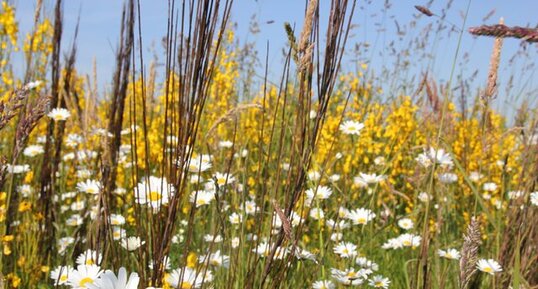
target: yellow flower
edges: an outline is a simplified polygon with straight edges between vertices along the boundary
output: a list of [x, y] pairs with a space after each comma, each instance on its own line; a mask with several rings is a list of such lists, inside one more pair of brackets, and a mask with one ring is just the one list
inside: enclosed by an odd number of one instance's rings
[[18, 211], [22, 213], [23, 212], [27, 211], [31, 209], [32, 205], [31, 203], [27, 201], [24, 201], [19, 204], [19, 206]]

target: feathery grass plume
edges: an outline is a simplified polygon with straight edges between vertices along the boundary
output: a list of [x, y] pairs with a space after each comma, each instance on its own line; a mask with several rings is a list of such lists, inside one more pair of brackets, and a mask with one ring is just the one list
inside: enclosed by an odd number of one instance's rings
[[435, 16], [434, 15], [434, 14], [431, 10], [424, 6], [417, 5], [413, 6], [420, 12], [425, 15], [429, 17]]
[[481, 36], [504, 37], [517, 38], [529, 42], [538, 42], [538, 29], [534, 28], [519, 27], [519, 26], [510, 27], [503, 24], [498, 24], [494, 25], [484, 25], [476, 27], [471, 27], [468, 31], [472, 34], [477, 36]]
[[23, 89], [18, 89], [11, 93], [11, 95], [6, 103], [4, 102], [0, 102], [0, 131], [4, 128], [10, 120], [16, 116], [18, 110], [24, 106], [23, 102], [27, 97], [30, 91], [26, 88], [21, 88]]
[[285, 22], [284, 25], [285, 30], [288, 40], [290, 47], [291, 47], [293, 60], [297, 63], [299, 62], [297, 44], [293, 29], [290, 23], [289, 22]]
[[[26, 108], [17, 125], [15, 135], [15, 139], [10, 158], [8, 162], [12, 165], [16, 164], [17, 160], [22, 152], [27, 143], [29, 136], [36, 126], [38, 122], [45, 114], [50, 103], [50, 97], [46, 95], [40, 95], [38, 99], [33, 103], [28, 103]], [[6, 224], [11, 224], [14, 220], [18, 204], [18, 191], [13, 191], [8, 198], [8, 211], [6, 219]], [[0, 171], [0, 188], [3, 186], [6, 180], [6, 170], [4, 169]], [[5, 235], [9, 235], [12, 228], [7, 226]]]
[[459, 265], [460, 272], [459, 277], [459, 289], [466, 289], [471, 280], [473, 276], [477, 271], [476, 264], [478, 260], [478, 251], [480, 246], [482, 242], [481, 240], [480, 225], [478, 218], [473, 216], [467, 229], [467, 232], [464, 236], [464, 240], [461, 252], [461, 257]]
[[[487, 86], [483, 100], [485, 102], [487, 102], [494, 97], [497, 91], [497, 77], [500, 60], [501, 51], [503, 42], [503, 37], [496, 37], [493, 48], [490, 60], [490, 66], [488, 74], [488, 81]], [[504, 21], [501, 17], [500, 24], [504, 24]]]

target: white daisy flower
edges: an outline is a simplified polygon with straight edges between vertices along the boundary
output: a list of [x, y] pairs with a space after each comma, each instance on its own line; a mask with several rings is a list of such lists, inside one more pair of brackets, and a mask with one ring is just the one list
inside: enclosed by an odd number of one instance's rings
[[456, 182], [458, 179], [457, 175], [453, 173], [445, 173], [438, 175], [438, 177], [439, 181], [443, 183], [450, 184]]
[[314, 182], [320, 180], [321, 176], [320, 172], [316, 171], [309, 171], [308, 174], [308, 179]]
[[203, 256], [199, 259], [199, 263], [202, 264], [206, 264], [217, 267], [221, 267], [228, 268], [230, 263], [230, 257], [226, 255], [222, 255], [219, 249], [216, 252]]
[[189, 172], [194, 173], [204, 172], [208, 170], [212, 167], [211, 159], [211, 155], [198, 155], [198, 156], [191, 158], [188, 168]]
[[125, 249], [129, 251], [133, 251], [137, 249], [141, 246], [145, 244], [145, 241], [142, 241], [140, 237], [134, 237], [132, 236], [127, 238], [121, 239], [121, 246]]
[[43, 146], [39, 145], [29, 145], [24, 149], [23, 154], [28, 157], [34, 157], [38, 155], [43, 154], [44, 152]]
[[498, 186], [497, 185], [496, 183], [492, 182], [487, 182], [483, 184], [483, 190], [485, 191], [492, 192], [496, 191]]
[[438, 254], [440, 257], [452, 260], [458, 260], [461, 256], [460, 252], [458, 250], [451, 248], [450, 248], [446, 250], [438, 250]]
[[413, 228], [414, 226], [414, 224], [412, 220], [408, 218], [404, 218], [399, 220], [398, 221], [398, 226], [403, 229], [405, 230], [409, 230]]
[[368, 269], [361, 269], [357, 271], [353, 268], [349, 268], [343, 271], [333, 268], [331, 270], [331, 276], [338, 282], [345, 285], [352, 286], [360, 285], [364, 283], [365, 279], [367, 279], [368, 275], [372, 273], [372, 271]]
[[444, 149], [439, 149], [437, 150], [431, 147], [429, 149], [424, 151], [424, 153], [420, 154], [416, 159], [422, 166], [427, 167], [431, 166], [434, 162], [443, 168], [451, 168], [453, 165], [453, 161], [451, 156], [444, 151]]
[[403, 234], [398, 237], [403, 247], [410, 247], [414, 248], [419, 246], [422, 238], [420, 236], [412, 234]]
[[533, 206], [538, 206], [538, 192], [534, 192], [530, 194], [530, 200], [531, 204], [535, 205]]
[[346, 121], [344, 121], [339, 127], [343, 134], [350, 135], [360, 135], [360, 131], [365, 127], [364, 124], [361, 123], [356, 121], [348, 120]]
[[390, 283], [390, 281], [388, 278], [384, 278], [384, 277], [380, 275], [377, 275], [373, 277], [369, 280], [368, 285], [369, 285], [375, 288], [388, 288]]
[[25, 184], [17, 187], [17, 191], [24, 197], [29, 197], [33, 192], [33, 188], [29, 185]]
[[88, 249], [88, 250], [82, 253], [78, 256], [76, 260], [76, 264], [81, 265], [99, 265], [102, 260], [102, 254], [98, 253], [94, 250]]
[[11, 174], [21, 174], [30, 171], [30, 166], [26, 164], [21, 165], [17, 165], [11, 166], [13, 165], [9, 164], [5, 166], [4, 167], [5, 171]]
[[213, 177], [214, 178], [217, 185], [219, 186], [223, 186], [228, 184], [232, 184], [235, 180], [235, 179], [232, 174], [225, 174], [218, 172], [217, 171]]
[[420, 201], [425, 203], [430, 201], [432, 198], [430, 194], [429, 196], [429, 194], [425, 192], [421, 192], [420, 194], [419, 192], [418, 198]]
[[42, 83], [42, 81], [38, 80], [34, 81], [33, 81], [26, 84], [25, 87], [26, 89], [31, 90], [38, 88]]
[[101, 188], [101, 183], [98, 181], [89, 179], [83, 182], [79, 182], [77, 185], [77, 189], [78, 191], [94, 195], [98, 194]]
[[223, 140], [218, 143], [219, 148], [231, 148], [233, 146], [233, 142], [228, 140]]
[[360, 224], [361, 225], [365, 225], [376, 217], [376, 214], [371, 211], [371, 210], [363, 208], [359, 208], [359, 209], [349, 211], [349, 212], [346, 217], [346, 218], [350, 220], [356, 225]]
[[87, 288], [94, 289], [137, 289], [140, 279], [137, 273], [133, 271], [127, 279], [127, 272], [125, 268], [121, 267], [118, 272], [117, 278], [113, 271], [107, 270], [103, 273], [100, 276], [93, 284], [89, 284]]
[[[161, 267], [165, 269], [163, 270], [170, 270], [171, 268], [171, 262], [169, 256], [164, 256], [164, 257], [161, 262]], [[148, 265], [149, 269], [154, 269], [154, 263], [151, 259]]]
[[68, 247], [74, 243], [75, 239], [72, 237], [64, 237], [59, 239], [57, 244], [58, 248], [58, 253], [61, 255], [63, 255]]
[[113, 240], [118, 241], [126, 237], [126, 230], [120, 227], [113, 226], [115, 227], [112, 228], [113, 232]]
[[74, 269], [70, 266], [60, 266], [56, 268], [50, 273], [50, 278], [54, 280], [54, 285], [63, 285], [67, 283], [68, 281], [69, 276]]
[[492, 259], [480, 259], [477, 263], [477, 269], [488, 274], [493, 275], [498, 272], [502, 272], [502, 268], [500, 264], [496, 261]]
[[64, 121], [68, 119], [71, 115], [69, 111], [67, 109], [63, 108], [53, 108], [47, 115], [47, 116], [55, 121]]
[[116, 226], [122, 225], [125, 224], [125, 217], [121, 216], [123, 215], [115, 214], [111, 214], [110, 217], [110, 224]]
[[336, 287], [334, 283], [328, 280], [321, 280], [313, 283], [312, 288], [315, 289], [335, 289]]
[[236, 225], [241, 223], [243, 219], [243, 216], [234, 212], [229, 216], [229, 220], [231, 224], [235, 224]]
[[314, 200], [319, 200], [319, 201], [327, 199], [331, 196], [332, 192], [332, 191], [329, 187], [323, 186], [317, 186], [319, 187], [309, 189], [305, 191], [306, 199], [305, 204], [309, 206], [311, 206]]
[[212, 282], [213, 278], [212, 272], [208, 270], [204, 272], [198, 272], [188, 267], [184, 267], [173, 270], [166, 278], [166, 281], [170, 284], [172, 288], [201, 288], [202, 285]]
[[312, 208], [310, 211], [309, 216], [314, 219], [317, 220], [324, 219], [324, 215], [325, 217], [323, 210], [320, 208]]
[[316, 255], [305, 249], [301, 248], [296, 248], [295, 253], [294, 253], [296, 258], [299, 260], [309, 260], [315, 262], [317, 265], [318, 261], [316, 259]]
[[211, 201], [215, 199], [215, 194], [214, 192], [206, 191], [196, 191], [191, 193], [190, 198], [190, 202], [195, 204], [196, 208], [206, 205], [210, 205]]
[[379, 269], [379, 265], [376, 263], [364, 257], [358, 257], [357, 259], [356, 257], [355, 263], [360, 266], [360, 267], [365, 269], [369, 269], [373, 271], [377, 271]]
[[67, 137], [65, 142], [67, 147], [75, 147], [79, 144], [83, 143], [83, 137], [77, 134], [69, 134]]
[[83, 224], [83, 219], [80, 215], [76, 214], [72, 215], [66, 220], [66, 225], [69, 226], [79, 226]]
[[332, 229], [337, 230], [341, 230], [346, 229], [350, 227], [349, 223], [345, 220], [339, 220], [337, 223], [336, 221], [332, 219], [328, 219], [326, 222], [327, 227], [332, 230]]
[[158, 211], [162, 205], [168, 205], [169, 199], [172, 195], [174, 191], [173, 187], [169, 184], [165, 178], [160, 178], [151, 176], [148, 178], [144, 179], [142, 183], [139, 183], [135, 190], [135, 195], [137, 203], [144, 205], [148, 205], [152, 208], [154, 212]]
[[470, 180], [474, 182], [477, 182], [484, 177], [482, 174], [476, 171], [472, 171], [474, 172], [470, 172], [469, 177]]
[[355, 177], [354, 182], [360, 186], [364, 184], [369, 185], [376, 184], [382, 181], [386, 178], [384, 175], [378, 175], [374, 173], [370, 174], [366, 173], [359, 173], [359, 176]]
[[357, 254], [357, 246], [353, 244], [348, 242], [344, 242], [339, 244], [333, 248], [334, 253], [338, 255], [343, 258], [351, 258], [356, 256]]
[[102, 273], [100, 267], [96, 265], [78, 265], [76, 270], [73, 270], [69, 275], [67, 284], [73, 288], [79, 289], [92, 288], [88, 287], [95, 282], [99, 277]]
[[246, 200], [242, 207], [242, 208], [247, 215], [254, 215], [256, 211], [260, 212], [260, 208], [256, 205], [255, 201], [250, 200]]

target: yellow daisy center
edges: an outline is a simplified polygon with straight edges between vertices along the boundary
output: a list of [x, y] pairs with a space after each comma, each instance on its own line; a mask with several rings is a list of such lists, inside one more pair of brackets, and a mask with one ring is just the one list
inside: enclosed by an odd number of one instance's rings
[[64, 274], [65, 275], [61, 275], [60, 277], [60, 281], [63, 282], [67, 281], [68, 277], [68, 276]]
[[93, 284], [93, 279], [88, 277], [86, 277], [81, 280], [80, 279], [79, 286], [81, 287], [85, 287], [87, 283]]
[[162, 199], [162, 195], [158, 192], [156, 192], [152, 191], [149, 195], [149, 198], [151, 202], [155, 202], [160, 200]]
[[360, 218], [356, 221], [360, 224], [366, 224], [367, 221], [366, 218]]
[[90, 258], [86, 260], [85, 264], [88, 265], [94, 265], [95, 263], [93, 259], [91, 258]]
[[192, 284], [189, 282], [183, 282], [182, 281], [181, 286], [180, 288], [183, 289], [189, 289], [193, 288], [193, 284]]
[[486, 267], [482, 270], [487, 273], [492, 273], [493, 271], [494, 270], [490, 267]]

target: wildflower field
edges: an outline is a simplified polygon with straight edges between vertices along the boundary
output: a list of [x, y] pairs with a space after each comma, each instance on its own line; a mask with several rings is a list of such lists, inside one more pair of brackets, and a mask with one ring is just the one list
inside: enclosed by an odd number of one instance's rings
[[[445, 16], [453, 1], [410, 3], [414, 21], [396, 24], [402, 45], [386, 44], [391, 57], [380, 70], [371, 66], [378, 55], [369, 43], [352, 43], [350, 35], [364, 32], [354, 27], [372, 1], [307, 0], [299, 11], [302, 23], [284, 23], [280, 32], [287, 45], [271, 49], [282, 50], [279, 71], [270, 71], [269, 51], [258, 51], [256, 44], [237, 37], [234, 12], [241, 0], [169, 1], [160, 21], [168, 23], [162, 34], [162, 55], [147, 57], [141, 18], [147, 1], [125, 0], [123, 11], [117, 11], [118, 27], [112, 76], [98, 84], [96, 72], [78, 70], [77, 60], [92, 56], [78, 54], [78, 23], [66, 23], [62, 1], [1, 1], [0, 14], [0, 288], [87, 288], [91, 289], [180, 288], [403, 288], [407, 289], [538, 288], [538, 124], [536, 68], [538, 29], [504, 25], [486, 15], [483, 26], [467, 27], [468, 13], [454, 19]], [[474, 68], [488, 73], [481, 81], [459, 67], [475, 56], [460, 51], [462, 35], [476, 34], [475, 41], [491, 43], [489, 66]], [[517, 53], [509, 56], [515, 68], [511, 76], [500, 65], [504, 41], [521, 43]], [[452, 65], [443, 68], [450, 77], [440, 81], [430, 69], [435, 58], [449, 58]], [[497, 101], [508, 95], [518, 95], [516, 113], [508, 113]], [[447, 36], [455, 46], [446, 56], [433, 53]], [[34, 17], [20, 20], [16, 11], [23, 5], [34, 5]], [[19, 31], [21, 21], [33, 23], [29, 32]], [[77, 27], [73, 36], [62, 33], [67, 25]], [[390, 1], [386, 1], [380, 13], [390, 11]], [[257, 34], [258, 23], [252, 22], [250, 32]]]

